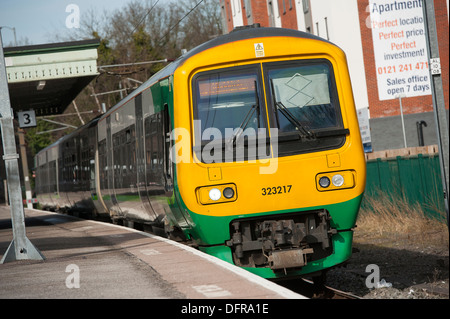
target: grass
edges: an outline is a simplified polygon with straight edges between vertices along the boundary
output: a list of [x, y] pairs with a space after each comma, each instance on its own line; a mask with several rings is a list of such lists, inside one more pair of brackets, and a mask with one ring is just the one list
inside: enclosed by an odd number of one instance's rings
[[363, 205], [358, 216], [356, 232], [362, 237], [369, 237], [377, 239], [405, 239], [411, 241], [411, 245], [449, 247], [449, 237], [446, 216], [445, 212], [437, 210], [437, 215], [431, 217], [424, 212], [425, 208], [418, 203], [412, 204], [400, 196], [390, 196], [387, 194], [379, 192], [376, 197], [365, 197]]

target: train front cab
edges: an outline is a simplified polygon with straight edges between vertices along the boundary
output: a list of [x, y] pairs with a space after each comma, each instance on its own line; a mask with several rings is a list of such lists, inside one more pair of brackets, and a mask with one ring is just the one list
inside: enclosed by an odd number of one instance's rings
[[[261, 38], [249, 38], [216, 46], [198, 53], [186, 61], [174, 74], [174, 127], [193, 133], [190, 139], [179, 135], [174, 142], [182, 145], [173, 156], [184, 156], [177, 159], [175, 190], [190, 226], [184, 229], [186, 235], [197, 241], [201, 250], [267, 278], [301, 275], [320, 271], [345, 261], [350, 257], [353, 231], [365, 184], [365, 162], [345, 55], [339, 48], [325, 41], [310, 38], [272, 36]], [[242, 58], [238, 61], [233, 60], [237, 51]], [[238, 154], [239, 142], [242, 147], [243, 153]], [[190, 100], [190, 108], [186, 107], [186, 100]], [[235, 128], [244, 130], [242, 136]], [[186, 149], [191, 150], [187, 159]]]

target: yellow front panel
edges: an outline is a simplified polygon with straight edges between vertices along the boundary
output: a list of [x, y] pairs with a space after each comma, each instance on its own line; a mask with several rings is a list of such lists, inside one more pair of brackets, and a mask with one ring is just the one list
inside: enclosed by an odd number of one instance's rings
[[[187, 60], [174, 74], [174, 108], [175, 128], [179, 128], [183, 132], [193, 132], [192, 89], [191, 84], [193, 76], [199, 72], [220, 68], [275, 61], [307, 59], [327, 59], [332, 65], [334, 71], [344, 127], [350, 130], [344, 145], [337, 149], [283, 157], [259, 161], [204, 164], [192, 153], [194, 138], [187, 134], [179, 134], [175, 140], [177, 153], [183, 160], [177, 163], [177, 177], [180, 182], [179, 189], [183, 200], [190, 211], [203, 215], [224, 216], [291, 209], [301, 207], [313, 207], [341, 202], [354, 198], [362, 193], [365, 185], [365, 174], [359, 174], [365, 167], [364, 157], [345, 56], [343, 52], [332, 44], [309, 39], [269, 37], [241, 41], [216, 47], [202, 52]], [[239, 195], [236, 200], [221, 203], [204, 205], [198, 199], [198, 187], [209, 187], [228, 183], [236, 184], [236, 191]], [[322, 192], [317, 189], [316, 175], [324, 173], [351, 170], [354, 174], [354, 187], [341, 190]], [[261, 51], [256, 50], [255, 43], [263, 43], [264, 57], [256, 58]], [[239, 52], [240, 61], [232, 61], [235, 52]]]

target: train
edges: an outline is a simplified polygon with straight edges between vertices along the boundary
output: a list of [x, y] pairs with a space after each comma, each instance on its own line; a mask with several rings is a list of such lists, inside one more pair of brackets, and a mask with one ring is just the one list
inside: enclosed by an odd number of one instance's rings
[[152, 231], [177, 240], [189, 242], [200, 250], [268, 279], [277, 279], [323, 274], [329, 269], [348, 260], [352, 252], [353, 233], [365, 187], [366, 165], [345, 52], [333, 43], [308, 33], [289, 29], [252, 26], [238, 28], [198, 46], [180, 56], [103, 114], [42, 150], [35, 157], [35, 192], [41, 208], [65, 211], [81, 211], [99, 218], [105, 217], [116, 223]]

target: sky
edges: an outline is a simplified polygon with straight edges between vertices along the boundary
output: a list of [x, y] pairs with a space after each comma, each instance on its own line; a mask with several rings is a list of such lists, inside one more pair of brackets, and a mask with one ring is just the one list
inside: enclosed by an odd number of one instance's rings
[[[133, 0], [0, 0], [0, 27], [8, 27], [16, 29], [16, 37], [19, 45], [23, 45], [26, 38], [32, 44], [39, 44], [55, 42], [55, 35], [63, 33], [65, 34], [75, 31], [76, 27], [76, 8], [79, 8], [79, 21], [83, 21], [83, 14], [87, 12], [92, 8], [97, 12], [102, 13], [106, 10], [111, 11], [121, 8]], [[8, 28], [2, 28], [1, 33], [4, 47], [14, 45], [14, 32]], [[66, 24], [66, 20], [69, 20], [69, 25]], [[145, 0], [140, 1], [145, 2]]]

